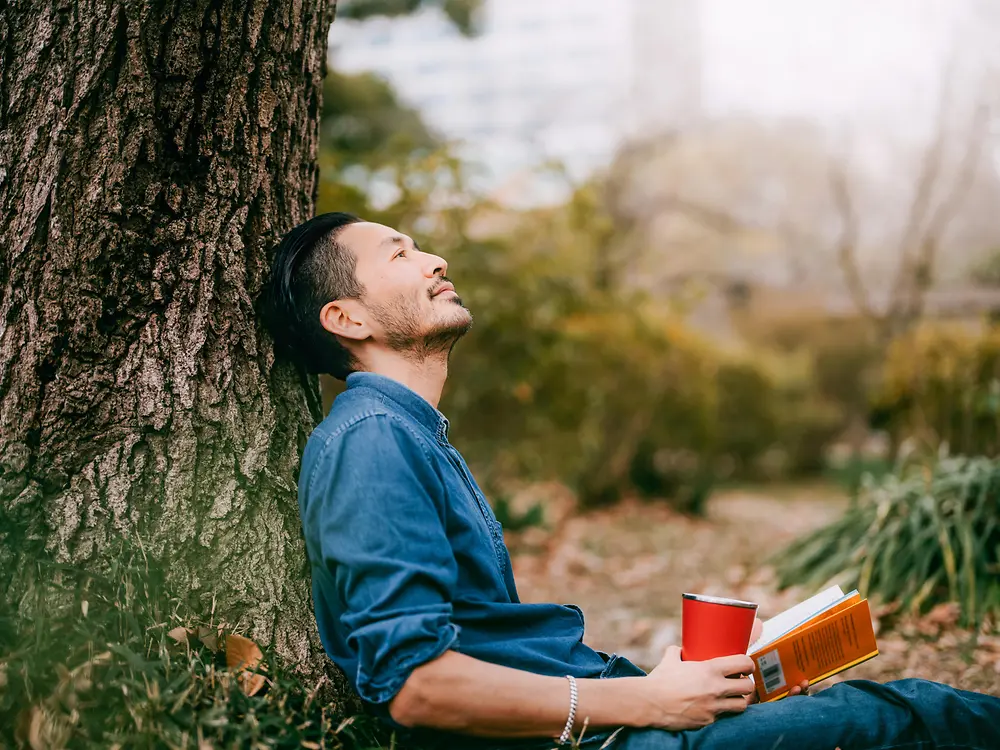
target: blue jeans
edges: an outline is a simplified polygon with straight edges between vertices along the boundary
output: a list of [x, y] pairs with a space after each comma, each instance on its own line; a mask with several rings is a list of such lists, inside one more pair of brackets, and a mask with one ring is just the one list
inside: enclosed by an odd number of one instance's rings
[[[623, 730], [609, 747], [615, 750], [835, 750], [928, 750], [935, 748], [954, 750], [1000, 750], [1000, 698], [959, 690], [939, 683], [917, 679], [906, 679], [883, 684], [860, 680], [839, 683], [814, 695], [790, 697], [774, 703], [752, 705], [743, 713], [722, 718], [702, 729], [680, 732], [646, 729]], [[626, 660], [612, 660], [609, 677], [633, 674]]]

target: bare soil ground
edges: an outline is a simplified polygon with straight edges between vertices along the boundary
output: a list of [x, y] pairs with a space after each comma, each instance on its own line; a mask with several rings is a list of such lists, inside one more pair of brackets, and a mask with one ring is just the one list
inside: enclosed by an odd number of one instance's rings
[[[623, 654], [647, 670], [656, 665], [667, 645], [680, 642], [680, 604], [683, 591], [735, 597], [759, 602], [761, 617], [767, 618], [815, 592], [795, 589], [777, 592], [773, 572], [765, 562], [792, 540], [838, 516], [847, 501], [843, 494], [825, 484], [724, 491], [711, 500], [706, 519], [694, 519], [679, 515], [663, 505], [628, 501], [608, 510], [568, 516], [549, 533], [536, 528], [508, 535], [519, 592], [524, 602], [551, 601], [581, 605], [587, 617], [587, 642], [596, 649]], [[977, 633], [957, 628], [955, 610], [946, 604], [920, 617], [891, 615], [891, 607], [872, 601], [881, 655], [825, 682], [815, 690], [841, 679], [863, 678], [884, 681], [906, 677], [921, 677], [1000, 696], [1000, 634], [994, 630]]]

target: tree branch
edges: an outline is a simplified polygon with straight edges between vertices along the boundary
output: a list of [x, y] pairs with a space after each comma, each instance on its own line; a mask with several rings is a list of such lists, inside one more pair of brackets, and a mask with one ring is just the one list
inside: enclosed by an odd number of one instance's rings
[[864, 284], [857, 256], [858, 234], [858, 224], [851, 197], [844, 165], [835, 162], [830, 169], [830, 185], [833, 199], [841, 220], [841, 232], [837, 244], [837, 257], [853, 302], [862, 316], [873, 321], [879, 321], [879, 316], [873, 308]]
[[[926, 227], [920, 245], [923, 249], [928, 247], [927, 239], [932, 239], [934, 246], [958, 213], [961, 206], [968, 195], [975, 181], [977, 171], [980, 163], [989, 122], [990, 108], [981, 102], [976, 108], [970, 128], [967, 146], [949, 193], [933, 213]], [[924, 253], [920, 259], [921, 265], [933, 264], [934, 258]]]
[[921, 226], [929, 211], [935, 185], [939, 177], [946, 139], [947, 117], [951, 107], [954, 80], [955, 56], [953, 55], [943, 75], [933, 138], [924, 154], [916, 186], [898, 246], [899, 264], [887, 307], [886, 317], [892, 324], [900, 318], [908, 315], [908, 308], [913, 309], [912, 298], [916, 293], [914, 281], [919, 272], [918, 267], [921, 256], [929, 252], [933, 255], [937, 251], [920, 248], [929, 243], [931, 247], [936, 244], [929, 236], [921, 233]]

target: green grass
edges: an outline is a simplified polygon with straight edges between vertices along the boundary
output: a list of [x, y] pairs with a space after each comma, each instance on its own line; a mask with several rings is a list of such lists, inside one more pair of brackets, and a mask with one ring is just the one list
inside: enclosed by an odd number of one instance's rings
[[923, 611], [935, 604], [948, 601], [960, 604], [963, 625], [980, 625], [985, 618], [1000, 621], [1000, 462], [994, 459], [955, 457], [942, 459], [933, 466], [912, 466], [878, 479], [870, 475], [862, 481], [857, 497], [839, 520], [799, 540], [775, 558], [780, 586], [802, 584], [813, 588], [834, 580], [887, 602], [898, 602], [911, 611]]
[[[302, 748], [309, 750], [418, 750], [368, 716], [341, 717], [325, 703], [316, 687], [305, 686], [272, 651], [264, 649], [265, 688], [253, 696], [245, 694], [216, 643], [223, 643], [226, 633], [188, 610], [183, 601], [169, 590], [162, 572], [142, 554], [123, 544], [103, 576], [46, 561], [13, 573], [4, 570], [7, 586], [24, 591], [14, 605], [0, 597], [0, 748], [156, 748], [204, 750], [223, 748], [260, 750]], [[193, 634], [179, 643], [170, 633], [181, 626]]]
[[179, 644], [167, 634], [176, 626], [205, 627], [166, 587], [163, 576], [140, 555], [123, 548], [104, 575], [97, 576], [51, 563], [38, 564], [19, 573], [21, 595], [15, 605], [0, 603], [0, 747], [95, 748], [316, 748], [355, 750], [393, 746], [394, 740], [369, 717], [340, 718], [272, 654], [265, 651], [267, 687], [253, 698], [244, 694], [225, 665], [225, 656], [208, 637]]

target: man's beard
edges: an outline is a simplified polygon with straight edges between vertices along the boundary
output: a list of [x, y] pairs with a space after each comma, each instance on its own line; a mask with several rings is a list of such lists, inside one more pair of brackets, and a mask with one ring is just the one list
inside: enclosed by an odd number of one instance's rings
[[[460, 338], [471, 328], [472, 322], [471, 314], [449, 320], [436, 321], [432, 328], [426, 329], [422, 327], [420, 317], [422, 310], [415, 299], [400, 296], [385, 305], [368, 303], [368, 307], [372, 315], [386, 333], [385, 343], [391, 349], [419, 361], [436, 356], [447, 356]], [[458, 309], [468, 312], [461, 303], [460, 298], [456, 297], [449, 301]]]

